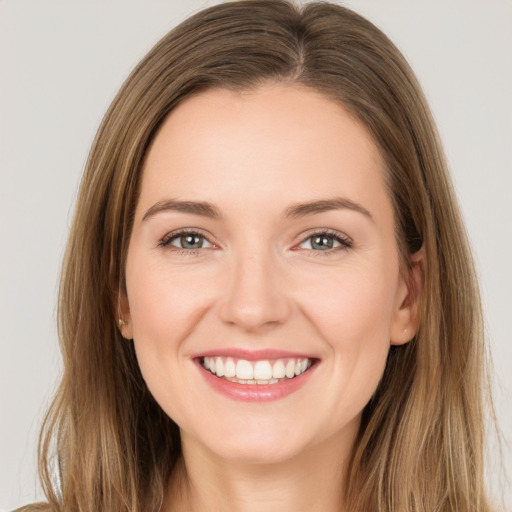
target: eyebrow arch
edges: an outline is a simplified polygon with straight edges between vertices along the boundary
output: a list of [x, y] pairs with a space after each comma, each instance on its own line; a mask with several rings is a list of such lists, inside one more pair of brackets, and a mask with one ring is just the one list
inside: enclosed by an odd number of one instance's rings
[[[295, 203], [286, 208], [283, 214], [283, 218], [302, 218], [307, 216], [332, 210], [343, 209], [350, 209], [358, 212], [373, 220], [372, 216], [368, 210], [359, 204], [345, 198], [333, 198], [312, 201], [304, 203]], [[224, 217], [219, 209], [214, 205], [208, 202], [198, 201], [184, 201], [173, 199], [167, 199], [156, 203], [146, 211], [141, 221], [143, 221], [156, 214], [165, 211], [175, 211], [202, 216], [217, 220], [223, 219]]]
[[360, 213], [373, 220], [371, 213], [365, 208], [359, 204], [345, 198], [338, 198], [324, 199], [303, 203], [297, 203], [293, 204], [286, 209], [283, 216], [286, 218], [299, 218], [327, 211], [341, 209], [349, 209]]
[[199, 201], [183, 201], [172, 199], [159, 201], [146, 211], [141, 221], [143, 221], [160, 212], [167, 211], [174, 211], [203, 216], [214, 219], [219, 220], [223, 218], [223, 216], [218, 208], [210, 203]]

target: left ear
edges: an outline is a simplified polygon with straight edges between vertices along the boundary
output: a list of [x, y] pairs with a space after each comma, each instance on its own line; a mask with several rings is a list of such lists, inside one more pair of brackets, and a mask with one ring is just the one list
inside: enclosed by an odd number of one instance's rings
[[425, 251], [423, 247], [411, 256], [411, 266], [406, 275], [402, 277], [397, 291], [395, 309], [391, 329], [391, 345], [402, 345], [410, 341], [415, 335], [418, 329], [420, 318], [420, 305], [424, 282]]

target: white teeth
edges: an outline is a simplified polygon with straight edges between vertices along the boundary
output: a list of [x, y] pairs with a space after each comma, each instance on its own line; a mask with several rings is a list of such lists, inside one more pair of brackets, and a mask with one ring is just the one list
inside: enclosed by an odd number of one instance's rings
[[271, 379], [273, 375], [272, 372], [272, 368], [269, 361], [257, 361], [254, 367], [254, 378], [257, 380], [267, 380]]
[[291, 359], [287, 362], [285, 370], [286, 376], [288, 378], [293, 378], [295, 375], [295, 360]]
[[217, 357], [215, 361], [216, 371], [217, 376], [221, 377], [224, 376], [224, 364], [221, 358], [222, 357]]
[[236, 376], [236, 367], [234, 362], [232, 358], [227, 358], [227, 359], [224, 366], [224, 376], [228, 378], [232, 378]]
[[274, 379], [278, 379], [286, 377], [285, 376], [285, 367], [283, 361], [279, 360], [277, 360], [274, 364], [272, 370], [272, 376]]
[[311, 360], [307, 358], [291, 358], [277, 359], [273, 363], [268, 360], [250, 361], [242, 359], [238, 360], [228, 357], [227, 358], [217, 356], [215, 357], [203, 357], [203, 367], [218, 377], [223, 377], [230, 381], [245, 384], [271, 384], [279, 382], [283, 380], [290, 379], [303, 373], [311, 366]]
[[262, 380], [240, 380], [236, 378], [229, 378], [225, 380], [229, 380], [230, 382], [234, 382], [242, 384], [256, 384], [263, 385], [274, 384], [280, 381], [278, 379]]
[[236, 377], [239, 379], [248, 380], [252, 380], [254, 376], [252, 364], [248, 361], [242, 359], [237, 361], [236, 368]]

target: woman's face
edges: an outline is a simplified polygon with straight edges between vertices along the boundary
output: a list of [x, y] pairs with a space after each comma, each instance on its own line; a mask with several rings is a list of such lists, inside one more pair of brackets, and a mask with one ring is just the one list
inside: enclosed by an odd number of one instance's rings
[[191, 443], [213, 455], [234, 461], [265, 462], [287, 460], [322, 443], [353, 442], [362, 410], [376, 389], [384, 369], [390, 344], [406, 343], [414, 334], [415, 327], [407, 287], [400, 274], [392, 205], [385, 186], [383, 160], [367, 131], [336, 103], [309, 89], [276, 84], [241, 93], [218, 89], [204, 92], [181, 103], [167, 118], [148, 151], [128, 252], [126, 272], [127, 300], [122, 300], [123, 334], [134, 340], [138, 361], [149, 390], [166, 413], [180, 426], [183, 443]]

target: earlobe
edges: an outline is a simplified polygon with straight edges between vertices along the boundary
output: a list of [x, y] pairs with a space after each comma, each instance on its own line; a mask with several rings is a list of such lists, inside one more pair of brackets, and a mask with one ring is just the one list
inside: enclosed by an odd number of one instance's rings
[[117, 309], [118, 315], [118, 327], [122, 336], [126, 339], [133, 339], [133, 332], [132, 328], [130, 310], [129, 306], [128, 299], [125, 293], [119, 292], [118, 295], [118, 305]]
[[391, 328], [391, 345], [402, 345], [413, 339], [417, 332], [420, 321], [420, 306], [424, 283], [425, 250], [422, 248], [411, 256], [411, 265], [407, 275], [401, 281], [397, 295], [396, 307]]

